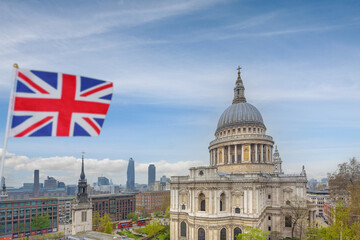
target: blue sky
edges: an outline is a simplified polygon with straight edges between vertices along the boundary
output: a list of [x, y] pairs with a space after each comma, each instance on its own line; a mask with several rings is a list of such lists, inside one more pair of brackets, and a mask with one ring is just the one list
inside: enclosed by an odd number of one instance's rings
[[86, 152], [86, 171], [89, 182], [93, 182], [100, 175], [109, 177], [117, 184], [125, 184], [127, 160], [132, 156], [136, 163], [136, 182], [147, 183], [147, 165], [154, 162], [157, 167], [157, 177], [164, 175], [187, 175], [189, 167], [208, 164], [208, 144], [213, 139], [218, 119], [223, 111], [231, 104], [237, 66], [241, 65], [247, 100], [259, 109], [267, 127], [267, 133], [273, 137], [282, 157], [284, 170], [288, 173], [300, 172], [304, 164], [310, 177], [320, 178], [335, 170], [337, 165], [354, 156], [360, 158], [360, 70], [359, 66], [360, 54], [360, 3], [355, 1], [233, 1], [202, 0], [198, 1], [0, 1], [0, 138], [3, 138], [9, 93], [12, 64], [16, 62], [24, 68], [63, 72], [93, 77], [115, 82], [115, 93], [100, 138], [34, 138], [10, 139], [8, 145], [9, 159], [6, 163], [5, 173], [10, 186], [19, 186], [23, 182], [31, 182], [34, 168], [40, 169], [41, 177], [53, 176], [68, 183], [76, 183], [79, 173], [81, 152]]

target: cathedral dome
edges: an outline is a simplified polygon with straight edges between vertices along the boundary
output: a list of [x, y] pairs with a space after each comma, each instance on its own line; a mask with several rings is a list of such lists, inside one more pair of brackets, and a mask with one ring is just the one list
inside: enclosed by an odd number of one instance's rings
[[218, 122], [217, 129], [218, 130], [229, 127], [233, 126], [246, 125], [252, 125], [264, 127], [263, 119], [258, 109], [252, 105], [246, 102], [236, 102], [238, 103], [234, 103], [224, 111], [220, 118]]

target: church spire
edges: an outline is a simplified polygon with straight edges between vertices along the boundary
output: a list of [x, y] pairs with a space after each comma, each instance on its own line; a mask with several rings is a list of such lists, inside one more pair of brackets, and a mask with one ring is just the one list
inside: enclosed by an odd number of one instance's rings
[[85, 179], [84, 166], [84, 151], [82, 154], [82, 167], [79, 181], [78, 182], [78, 188], [77, 201], [80, 203], [88, 203], [87, 185], [87, 180]]
[[8, 195], [6, 191], [5, 179], [3, 176], [3, 180], [2, 191], [0, 195], [0, 198], [3, 200], [8, 198]]
[[245, 90], [242, 79], [241, 78], [241, 71], [240, 73], [241, 68], [240, 66], [237, 68], [238, 72], [238, 77], [236, 81], [236, 85], [234, 89], [234, 95], [233, 104], [235, 103], [246, 102], [246, 99], [244, 95], [244, 90]]
[[80, 176], [80, 180], [84, 180], [85, 179], [84, 166], [84, 153], [82, 153], [82, 167]]

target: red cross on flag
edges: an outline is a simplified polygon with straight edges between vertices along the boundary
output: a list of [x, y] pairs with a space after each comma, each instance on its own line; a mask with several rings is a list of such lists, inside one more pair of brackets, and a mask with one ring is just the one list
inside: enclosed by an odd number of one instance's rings
[[14, 93], [14, 101], [11, 109], [12, 115], [10, 125], [10, 137], [60, 136], [98, 136], [103, 125], [111, 101], [113, 89], [113, 83], [101, 80], [80, 76], [61, 73], [22, 69], [16, 70], [16, 79]]

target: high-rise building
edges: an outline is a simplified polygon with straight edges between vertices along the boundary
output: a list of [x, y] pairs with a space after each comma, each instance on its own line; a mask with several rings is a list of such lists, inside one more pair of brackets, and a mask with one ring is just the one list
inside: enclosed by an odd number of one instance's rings
[[154, 164], [150, 164], [148, 168], [148, 186], [152, 186], [155, 182], [156, 176], [156, 168]]
[[134, 161], [131, 157], [129, 160], [127, 171], [127, 181], [126, 186], [128, 190], [134, 190], [135, 188], [135, 170]]
[[39, 170], [34, 170], [34, 184], [33, 191], [34, 197], [38, 197], [39, 195], [40, 186], [39, 183]]
[[160, 179], [160, 183], [167, 183], [165, 182], [170, 181], [170, 178], [167, 178], [166, 175], [163, 175]]
[[53, 189], [57, 188], [58, 186], [58, 182], [54, 177], [50, 177], [48, 175], [46, 180], [44, 180], [44, 188]]
[[110, 185], [109, 179], [105, 177], [98, 177], [98, 186], [109, 185]]

